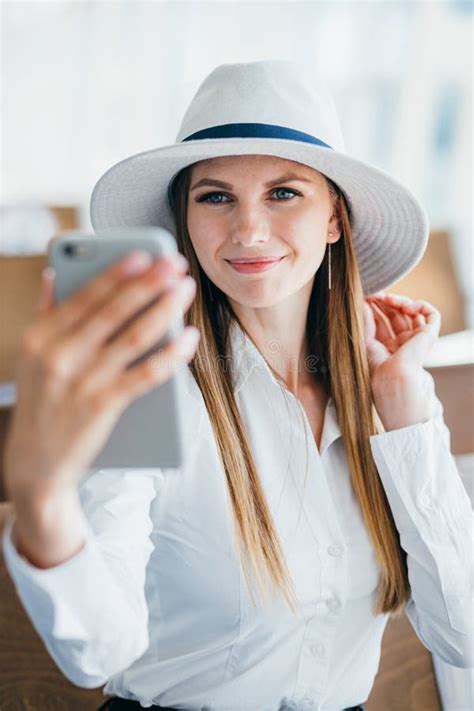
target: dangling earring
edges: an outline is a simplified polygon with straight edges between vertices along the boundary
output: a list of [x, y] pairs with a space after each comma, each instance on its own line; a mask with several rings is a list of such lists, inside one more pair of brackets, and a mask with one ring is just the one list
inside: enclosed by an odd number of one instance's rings
[[[328, 263], [329, 261], [328, 268], [328, 288], [331, 289], [331, 244], [329, 241], [328, 248]], [[330, 232], [329, 235], [332, 236], [332, 232]]]

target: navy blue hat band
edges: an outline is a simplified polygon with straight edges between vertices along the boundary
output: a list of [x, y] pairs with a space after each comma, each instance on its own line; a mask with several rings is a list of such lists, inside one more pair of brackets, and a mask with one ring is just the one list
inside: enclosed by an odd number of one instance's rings
[[[259, 123], [232, 123], [207, 128], [191, 134], [181, 141], [182, 143], [193, 140], [202, 140], [212, 138], [246, 138], [250, 137], [257, 138], [273, 138], [286, 139], [309, 143], [334, 150], [330, 145], [312, 135], [292, 129], [275, 125]], [[177, 177], [176, 175], [169, 183], [167, 191], [169, 205], [173, 208], [173, 197], [172, 193], [173, 185]]]
[[292, 140], [309, 143], [325, 147], [334, 150], [331, 146], [323, 141], [312, 135], [282, 126], [260, 123], [232, 123], [207, 128], [196, 132], [185, 138], [182, 142], [193, 140], [200, 140], [212, 138], [275, 138]]

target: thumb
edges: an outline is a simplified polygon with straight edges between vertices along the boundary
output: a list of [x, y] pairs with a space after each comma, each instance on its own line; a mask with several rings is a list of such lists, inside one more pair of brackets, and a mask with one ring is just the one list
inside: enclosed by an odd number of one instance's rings
[[370, 372], [372, 373], [390, 357], [390, 354], [384, 345], [380, 342], [374, 339], [366, 342], [366, 349]]
[[387, 360], [390, 355], [387, 349], [376, 337], [376, 327], [372, 311], [367, 302], [364, 302], [364, 308], [363, 312], [364, 318], [364, 333], [366, 349], [369, 367], [371, 373], [379, 366]]
[[368, 342], [375, 338], [376, 328], [374, 318], [370, 307], [366, 300], [363, 303], [363, 321], [364, 335], [366, 342]]
[[52, 267], [46, 267], [42, 270], [41, 277], [41, 282], [39, 298], [36, 308], [37, 314], [43, 314], [49, 311], [54, 306], [53, 286], [55, 271]]

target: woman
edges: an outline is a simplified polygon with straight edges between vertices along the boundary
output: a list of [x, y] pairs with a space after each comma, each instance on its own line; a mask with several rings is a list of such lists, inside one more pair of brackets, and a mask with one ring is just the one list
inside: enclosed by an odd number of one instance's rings
[[[440, 314], [430, 304], [382, 293], [419, 261], [426, 247], [428, 227], [423, 209], [405, 188], [385, 174], [346, 155], [336, 112], [330, 97], [308, 70], [294, 62], [270, 60], [218, 66], [203, 82], [187, 110], [175, 145], [133, 156], [110, 169], [94, 188], [90, 210], [95, 230], [122, 225], [162, 225], [174, 231], [192, 278], [191, 292], [179, 302], [169, 293], [135, 329], [107, 348], [102, 342], [131, 303], [166, 289], [166, 277], [144, 261], [140, 272], [124, 277], [116, 266], [62, 310], [54, 308], [46, 285], [38, 318], [26, 335], [19, 373], [19, 401], [7, 452], [7, 482], [16, 509], [3, 537], [7, 564], [24, 605], [56, 663], [71, 681], [86, 688], [106, 684], [104, 709], [155, 708], [248, 711], [361, 709], [370, 692], [379, 661], [381, 639], [389, 614], [405, 610], [423, 644], [454, 666], [472, 666], [468, 579], [470, 506], [449, 448], [449, 436], [431, 378], [422, 365], [439, 332]], [[190, 401], [184, 417], [190, 444], [185, 465], [178, 471], [95, 471], [78, 482], [126, 403], [170, 375], [183, 359], [190, 363], [186, 373]], [[175, 342], [154, 372], [146, 363], [119, 377], [121, 367], [163, 334], [178, 302], [185, 308], [186, 327], [198, 329], [200, 339], [185, 354]], [[241, 267], [239, 260], [272, 259], [272, 264]], [[45, 445], [46, 431], [56, 431], [54, 452]], [[31, 442], [32, 421], [44, 432]], [[72, 385], [74, 408], [63, 393]]]

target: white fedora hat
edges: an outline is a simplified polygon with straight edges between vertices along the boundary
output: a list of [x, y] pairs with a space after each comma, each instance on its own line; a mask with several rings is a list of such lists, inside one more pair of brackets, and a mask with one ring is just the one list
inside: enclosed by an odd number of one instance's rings
[[426, 211], [410, 191], [387, 173], [346, 154], [340, 123], [333, 100], [325, 85], [310, 67], [294, 61], [276, 59], [219, 65], [203, 80], [186, 111], [175, 144], [153, 149], [128, 157], [111, 167], [97, 182], [91, 196], [91, 221], [95, 230], [129, 226], [163, 226], [176, 236], [176, 228], [168, 193], [170, 183], [181, 169], [195, 162], [219, 156], [255, 154], [271, 155], [298, 162], [318, 170], [338, 185], [349, 203], [355, 249], [365, 295], [385, 289], [410, 271], [420, 260], [427, 246], [429, 229]]

